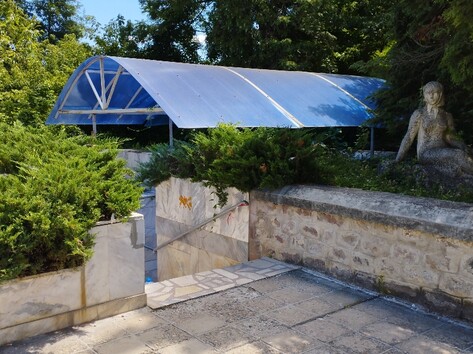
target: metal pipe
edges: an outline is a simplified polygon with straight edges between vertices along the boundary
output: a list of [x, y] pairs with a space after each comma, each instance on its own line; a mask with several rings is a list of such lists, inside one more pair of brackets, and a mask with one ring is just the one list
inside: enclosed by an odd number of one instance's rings
[[[141, 91], [142, 91], [143, 87], [141, 86], [139, 86], [135, 93], [129, 101], [125, 107], [125, 109], [129, 109], [129, 108]], [[120, 119], [122, 118], [122, 115], [121, 115], [117, 118]]]
[[[109, 105], [114, 94], [115, 90], [116, 87], [121, 74], [124, 70], [124, 69], [121, 65], [115, 74], [115, 75], [112, 81], [113, 83], [111, 88], [107, 99], [105, 104], [105, 108], [108, 109]], [[107, 92], [109, 89], [110, 84], [105, 88], [105, 92]]]
[[73, 82], [69, 87], [66, 94], [61, 103], [58, 110], [55, 115], [55, 119], [57, 119], [60, 112], [59, 110], [63, 108], [69, 97], [72, 91], [72, 88], [75, 87], [75, 86], [78, 81], [80, 77], [82, 77], [89, 67], [99, 59], [95, 59], [90, 62], [82, 69], [81, 74], [76, 76]]
[[102, 55], [100, 58], [99, 65], [100, 63], [100, 75], [101, 95], [101, 101], [103, 104], [103, 109], [107, 109], [107, 103], [106, 96], [105, 83], [104, 64], [104, 59]]
[[172, 148], [173, 148], [173, 123], [171, 119], [169, 117], [169, 147]]
[[95, 137], [96, 137], [97, 133], [97, 130], [96, 117], [94, 113], [92, 116], [92, 136]]
[[373, 158], [374, 156], [375, 147], [374, 146], [374, 135], [375, 131], [374, 130], [374, 126], [371, 126], [370, 133], [371, 131], [370, 138], [370, 158]]
[[88, 72], [86, 71], [85, 70], [85, 75], [94, 94], [96, 98], [99, 103], [101, 108], [104, 109], [104, 106], [100, 96], [99, 95], [91, 78]]
[[142, 114], [148, 115], [158, 113], [165, 113], [161, 108], [127, 108], [125, 109], [104, 109], [106, 110], [98, 109], [90, 109], [76, 110], [72, 109], [60, 110], [60, 114], [100, 114], [98, 115], [107, 114], [135, 114], [144, 115]]
[[178, 235], [173, 238], [168, 240], [157, 246], [154, 250], [155, 253], [160, 249], [181, 238], [192, 232], [197, 230], [209, 223], [237, 208], [241, 206], [247, 206], [250, 204], [245, 200], [243, 200], [238, 203], [226, 209], [215, 215], [211, 218], [200, 223], [194, 226], [188, 230]]

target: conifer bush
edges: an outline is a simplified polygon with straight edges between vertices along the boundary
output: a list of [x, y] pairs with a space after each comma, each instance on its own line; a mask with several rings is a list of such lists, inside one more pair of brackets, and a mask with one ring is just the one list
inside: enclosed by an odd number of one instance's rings
[[91, 257], [95, 238], [88, 232], [98, 221], [108, 219], [113, 215], [118, 219], [126, 219], [132, 211], [138, 209], [142, 189], [126, 167], [124, 160], [117, 159], [119, 142], [111, 139], [101, 140], [81, 135], [70, 137], [60, 128], [30, 128], [19, 125], [0, 124], [1, 133], [0, 138], [0, 281], [40, 273], [78, 266]]
[[[233, 187], [246, 192], [256, 188], [277, 188], [285, 185], [299, 183], [322, 183], [322, 175], [319, 167], [321, 163], [320, 159], [327, 158], [328, 151], [323, 155], [320, 150], [329, 151], [323, 142], [325, 138], [311, 130], [268, 128], [242, 129], [230, 124], [220, 124], [218, 127], [204, 131], [197, 131], [192, 134], [188, 142], [175, 141], [174, 147], [170, 148], [164, 144], [159, 144], [151, 147], [152, 156], [149, 162], [142, 165], [137, 176], [139, 180], [150, 186], [156, 185], [172, 176], [189, 179], [215, 188], [218, 199], [218, 203], [221, 207], [227, 203], [225, 188]], [[338, 153], [330, 150], [331, 157]]]
[[219, 206], [224, 206], [227, 201], [226, 188], [233, 187], [246, 192], [255, 189], [273, 189], [293, 184], [317, 184], [396, 193], [473, 203], [473, 191], [462, 188], [455, 190], [446, 190], [440, 186], [434, 185], [426, 187], [419, 178], [414, 167], [418, 162], [412, 159], [394, 165], [393, 160], [376, 159], [364, 160], [355, 159], [353, 149], [341, 139], [336, 130], [269, 128], [239, 128], [230, 124], [221, 124], [215, 128], [204, 131], [196, 131], [191, 134], [188, 142], [175, 141], [174, 148], [169, 148], [168, 144], [158, 144], [151, 148], [152, 155], [149, 162], [141, 165], [137, 178], [149, 186], [157, 185], [171, 177], [186, 178], [215, 188]]

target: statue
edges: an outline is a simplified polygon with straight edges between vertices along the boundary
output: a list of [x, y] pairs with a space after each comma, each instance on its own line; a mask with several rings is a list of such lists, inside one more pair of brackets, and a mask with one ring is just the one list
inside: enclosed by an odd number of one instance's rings
[[406, 134], [402, 141], [396, 158], [396, 162], [401, 161], [405, 156], [417, 135], [417, 156], [418, 160], [422, 165], [432, 167], [440, 172], [448, 175], [451, 177], [458, 177], [468, 175], [473, 177], [473, 159], [468, 148], [461, 140], [456, 137], [452, 116], [442, 108], [444, 103], [443, 90], [442, 85], [438, 82], [433, 81], [426, 84], [423, 88], [423, 92], [425, 107], [415, 111], [410, 118], [408, 129]]

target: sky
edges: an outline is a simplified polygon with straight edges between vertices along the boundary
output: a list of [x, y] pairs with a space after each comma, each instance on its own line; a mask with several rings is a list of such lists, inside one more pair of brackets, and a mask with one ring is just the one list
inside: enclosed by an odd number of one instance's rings
[[138, 0], [78, 0], [82, 7], [81, 12], [83, 11], [86, 15], [93, 15], [101, 25], [105, 25], [111, 20], [116, 18], [119, 14], [123, 15], [126, 20], [136, 21], [137, 20], [142, 20], [146, 18], [145, 14], [142, 14]]
[[[108, 24], [111, 20], [116, 18], [119, 14], [124, 16], [125, 20], [130, 20], [133, 22], [139, 20], [146, 20], [146, 14], [142, 13], [139, 3], [139, 0], [77, 0], [81, 5], [80, 13], [86, 15], [93, 15], [102, 26]], [[205, 41], [205, 35], [199, 33], [196, 38], [203, 44]], [[201, 49], [200, 55], [203, 56], [205, 52]]]

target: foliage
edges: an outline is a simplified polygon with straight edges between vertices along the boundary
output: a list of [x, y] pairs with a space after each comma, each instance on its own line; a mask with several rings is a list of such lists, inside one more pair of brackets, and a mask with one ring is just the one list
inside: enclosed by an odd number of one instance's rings
[[[390, 44], [365, 66], [367, 74], [381, 74], [388, 81], [389, 89], [379, 94], [379, 108], [377, 114], [379, 120], [400, 140], [399, 132], [406, 129], [410, 115], [421, 103], [420, 89], [426, 83], [433, 80], [441, 81], [445, 89], [447, 108], [453, 115], [459, 130], [468, 131], [473, 121], [473, 27], [471, 23], [472, 9], [471, 2], [463, 0], [437, 0], [428, 2], [417, 0], [401, 0], [392, 5], [387, 16], [389, 32], [387, 34]], [[469, 134], [465, 136], [467, 143], [473, 143], [473, 136]]]
[[193, 132], [188, 143], [176, 141], [174, 149], [162, 144], [153, 147], [151, 161], [142, 165], [138, 178], [150, 187], [160, 183], [171, 177], [187, 178], [215, 188], [219, 206], [225, 205], [227, 200], [225, 189], [231, 186], [243, 191], [261, 188], [273, 189], [293, 184], [310, 183], [388, 192], [473, 203], [473, 191], [465, 189], [447, 189], [440, 185], [427, 185], [416, 171], [417, 160], [410, 160], [394, 164], [393, 160], [385, 159], [358, 160], [353, 158], [352, 148], [342, 143], [335, 130], [322, 131], [314, 130], [274, 128], [240, 129], [233, 125], [221, 124], [216, 128], [206, 131]]
[[156, 185], [168, 179], [172, 176], [183, 178], [191, 178], [196, 173], [192, 159], [192, 145], [183, 141], [175, 140], [174, 145], [171, 149], [167, 144], [162, 143], [154, 145], [149, 148], [151, 155], [149, 162], [146, 163], [139, 166], [137, 174], [137, 178], [149, 187]]
[[242, 3], [229, 0], [212, 1], [206, 25], [208, 55], [211, 62], [224, 65], [279, 69], [349, 73], [353, 71], [350, 66], [360, 60], [368, 60], [376, 50], [380, 50], [386, 45], [385, 30], [385, 22], [381, 16], [392, 1], [368, 0], [357, 1], [345, 0], [324, 0], [320, 1], [306, 0], [301, 1], [283, 0], [262, 1], [258, 0], [246, 0]]
[[131, 176], [131, 172], [125, 166], [125, 161], [117, 159], [118, 141], [95, 139], [81, 135], [70, 137], [61, 129], [29, 128], [19, 124], [9, 125], [0, 123], [1, 134], [0, 139], [0, 281], [12, 278], [77, 266], [81, 264], [91, 256], [94, 238], [88, 231], [98, 220], [109, 219], [113, 215], [119, 219], [126, 219], [130, 212], [139, 208], [139, 200], [142, 190]]
[[[253, 0], [236, 1], [226, 0], [140, 0], [141, 7], [150, 20], [132, 23], [121, 17], [105, 26], [105, 35], [95, 37], [99, 53], [184, 62], [198, 62], [202, 54], [212, 63], [222, 65], [277, 69], [353, 73], [358, 73], [357, 68], [350, 66], [359, 61], [367, 61], [375, 52], [383, 49], [387, 43], [385, 27], [387, 23], [382, 15], [393, 0], [363, 0], [359, 1], [345, 0], [273, 0], [269, 1]], [[200, 45], [196, 39], [197, 35], [206, 35], [206, 51], [200, 51]]]
[[41, 23], [41, 28], [43, 32], [43, 38], [48, 40], [53, 43], [63, 38], [68, 34], [72, 34], [79, 38], [83, 35], [84, 30], [77, 13], [79, 5], [77, 0], [32, 0], [32, 2], [34, 13]]
[[94, 36], [96, 46], [95, 50], [98, 54], [127, 57], [140, 57], [142, 56], [140, 44], [139, 43], [140, 39], [138, 35], [141, 31], [139, 31], [140, 23], [133, 24], [130, 20], [125, 20], [124, 16], [118, 15], [117, 18], [105, 25], [103, 29], [103, 34], [97, 35]]
[[222, 191], [228, 187], [235, 187], [240, 190], [247, 191], [256, 188], [276, 188], [288, 184], [304, 182], [308, 180], [307, 170], [313, 175], [317, 174], [314, 162], [316, 157], [310, 134], [303, 130], [259, 128], [255, 129], [239, 129], [235, 126], [222, 124], [215, 129], [210, 130], [207, 134], [200, 132], [194, 135], [192, 141], [195, 146], [195, 153], [194, 160], [196, 175], [195, 180], [203, 181], [207, 184], [216, 187], [221, 202], [225, 205], [225, 200], [222, 200]]
[[327, 164], [319, 159], [330, 159], [336, 155], [336, 150], [329, 149], [323, 144], [331, 138], [329, 134], [316, 134], [314, 130], [299, 130], [268, 128], [240, 129], [233, 125], [221, 124], [216, 128], [205, 131], [198, 131], [191, 135], [189, 143], [176, 142], [174, 148], [170, 149], [163, 144], [151, 148], [152, 158], [148, 163], [142, 165], [138, 178], [149, 185], [154, 185], [167, 179], [171, 176], [186, 178], [190, 178], [194, 181], [201, 181], [206, 185], [215, 187], [220, 205], [226, 204], [225, 188], [234, 187], [243, 191], [249, 191], [255, 188], [277, 188], [288, 184], [318, 182], [324, 182], [323, 172], [320, 168]]
[[78, 0], [15, 0], [18, 6], [31, 18], [35, 17], [39, 24], [41, 31], [41, 39], [46, 39], [52, 43], [54, 43], [68, 35], [73, 35], [77, 38], [83, 37], [86, 30], [85, 20], [79, 16], [78, 11], [80, 7]]
[[7, 122], [11, 123], [18, 120], [29, 125], [41, 125], [49, 113], [66, 81], [74, 69], [91, 54], [89, 49], [78, 41], [73, 35], [67, 35], [55, 44], [51, 44], [47, 41], [39, 42], [38, 39], [41, 32], [36, 29], [37, 22], [27, 17], [15, 4], [12, 0], [6, 0], [0, 3], [0, 57], [0, 122]]
[[195, 39], [195, 32], [194, 24], [196, 19], [200, 14], [202, 10], [200, 1], [190, 0], [171, 1], [163, 0], [140, 0], [143, 9], [148, 15], [152, 23], [149, 28], [148, 36], [150, 37], [150, 42], [146, 49], [148, 57], [164, 60], [184, 62], [197, 62], [199, 57], [197, 51], [199, 48], [199, 44]]

